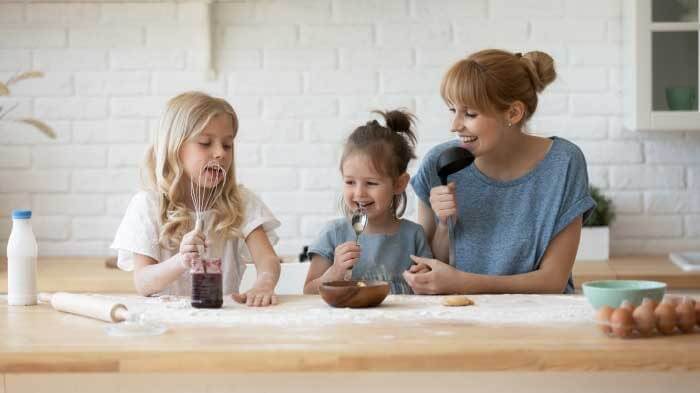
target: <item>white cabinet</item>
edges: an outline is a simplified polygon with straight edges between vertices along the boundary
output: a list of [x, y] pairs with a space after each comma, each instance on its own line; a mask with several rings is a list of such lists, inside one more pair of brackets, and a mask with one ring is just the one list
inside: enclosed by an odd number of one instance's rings
[[699, 49], [698, 34], [700, 27], [698, 16], [698, 0], [625, 0], [623, 14], [623, 76], [624, 80], [623, 101], [625, 117], [625, 125], [628, 129], [665, 131], [680, 130], [700, 130], [700, 113], [698, 109]]

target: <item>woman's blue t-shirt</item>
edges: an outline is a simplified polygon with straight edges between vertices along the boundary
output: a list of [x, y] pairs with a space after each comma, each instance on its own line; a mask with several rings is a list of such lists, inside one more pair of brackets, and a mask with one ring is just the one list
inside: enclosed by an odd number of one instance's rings
[[[474, 164], [450, 176], [447, 181], [456, 182], [456, 196], [459, 216], [454, 225], [453, 247], [456, 267], [460, 270], [479, 274], [498, 275], [511, 275], [531, 272], [538, 269], [543, 255], [552, 239], [576, 218], [583, 215], [584, 222], [596, 204], [589, 193], [587, 170], [584, 155], [576, 145], [562, 138], [554, 137], [549, 151], [533, 170], [520, 178], [510, 181], [498, 181], [485, 176]], [[457, 139], [433, 147], [426, 155], [411, 182], [416, 195], [430, 207], [429, 196], [432, 188], [441, 184], [437, 172], [437, 160], [441, 152], [460, 143]], [[570, 276], [564, 293], [574, 292], [573, 281]]]

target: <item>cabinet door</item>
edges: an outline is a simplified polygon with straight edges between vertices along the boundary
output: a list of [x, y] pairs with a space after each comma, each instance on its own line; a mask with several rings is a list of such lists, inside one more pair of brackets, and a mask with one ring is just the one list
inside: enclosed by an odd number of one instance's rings
[[643, 130], [700, 130], [700, 113], [698, 109], [699, 69], [698, 65], [700, 56], [698, 33], [700, 29], [698, 18], [698, 0], [627, 0], [625, 4], [625, 11], [623, 23], [624, 41], [625, 88], [624, 93], [625, 123], [628, 128]]

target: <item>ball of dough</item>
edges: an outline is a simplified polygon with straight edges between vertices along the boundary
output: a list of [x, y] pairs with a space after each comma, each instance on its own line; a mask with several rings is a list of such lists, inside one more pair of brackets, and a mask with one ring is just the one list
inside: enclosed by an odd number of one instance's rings
[[454, 295], [452, 296], [447, 296], [443, 299], [442, 304], [445, 306], [465, 306], [474, 305], [474, 302], [472, 300], [465, 296], [459, 295]]

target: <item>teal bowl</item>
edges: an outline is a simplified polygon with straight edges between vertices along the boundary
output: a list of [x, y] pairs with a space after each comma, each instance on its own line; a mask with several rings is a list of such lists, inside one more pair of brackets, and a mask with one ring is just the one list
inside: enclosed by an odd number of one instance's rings
[[649, 298], [654, 300], [659, 303], [665, 294], [666, 284], [662, 282], [650, 281], [628, 280], [604, 280], [586, 282], [582, 284], [583, 294], [594, 308], [597, 309], [604, 305], [616, 308], [620, 306], [623, 301], [627, 300], [636, 307], [641, 304], [644, 298]]

